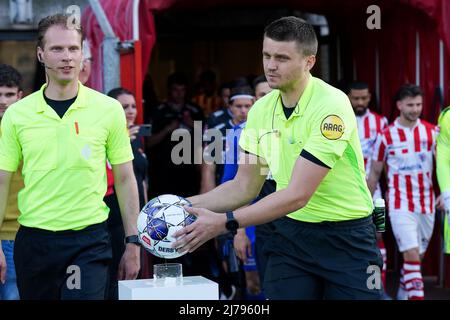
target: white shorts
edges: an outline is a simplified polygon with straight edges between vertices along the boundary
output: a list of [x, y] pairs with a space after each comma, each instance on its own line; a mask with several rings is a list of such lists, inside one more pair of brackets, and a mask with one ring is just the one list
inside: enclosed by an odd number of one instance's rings
[[415, 248], [419, 248], [419, 255], [425, 253], [433, 232], [435, 216], [435, 213], [429, 214], [415, 213], [394, 211], [389, 213], [390, 220], [395, 238], [400, 252], [403, 252]]

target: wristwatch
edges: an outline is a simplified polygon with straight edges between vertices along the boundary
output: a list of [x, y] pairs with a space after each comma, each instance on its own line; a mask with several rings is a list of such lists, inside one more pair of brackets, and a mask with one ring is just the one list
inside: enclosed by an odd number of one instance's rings
[[136, 235], [133, 235], [125, 237], [125, 244], [132, 243], [138, 246], [142, 245], [141, 244], [139, 240], [139, 237]]
[[226, 214], [227, 220], [225, 226], [226, 228], [233, 236], [236, 235], [238, 228], [239, 230], [239, 225], [238, 221], [234, 218], [234, 214], [233, 211], [227, 211]]

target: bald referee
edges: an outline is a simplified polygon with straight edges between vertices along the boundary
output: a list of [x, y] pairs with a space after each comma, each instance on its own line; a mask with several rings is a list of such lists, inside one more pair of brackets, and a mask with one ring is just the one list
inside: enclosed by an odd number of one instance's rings
[[[237, 228], [260, 224], [282, 217], [276, 224], [276, 230], [264, 249], [268, 259], [267, 269], [264, 277], [266, 294], [269, 299], [381, 299], [380, 281], [371, 283], [369, 270], [381, 270], [382, 260], [380, 252], [376, 245], [376, 230], [371, 218], [372, 200], [365, 179], [363, 156], [357, 132], [357, 124], [350, 102], [345, 94], [310, 74], [316, 60], [317, 40], [312, 26], [295, 17], [285, 17], [273, 22], [265, 28], [263, 44], [263, 64], [268, 83], [274, 90], [256, 102], [249, 113], [247, 124], [240, 139], [241, 160], [236, 178], [207, 193], [189, 198], [195, 208], [188, 210], [198, 216], [196, 222], [175, 234], [179, 240], [173, 245], [183, 251], [193, 251], [207, 240], [227, 231], [235, 233]], [[267, 173], [266, 164], [272, 173], [277, 184], [277, 191], [256, 203], [245, 208], [232, 211], [248, 203], [258, 195]]]

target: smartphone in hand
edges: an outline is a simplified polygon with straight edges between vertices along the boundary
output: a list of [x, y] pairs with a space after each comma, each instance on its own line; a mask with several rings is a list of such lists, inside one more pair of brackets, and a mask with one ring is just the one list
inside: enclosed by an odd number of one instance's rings
[[151, 124], [143, 124], [139, 126], [139, 130], [137, 134], [137, 136], [143, 136], [143, 137], [147, 136], [151, 136], [152, 126]]

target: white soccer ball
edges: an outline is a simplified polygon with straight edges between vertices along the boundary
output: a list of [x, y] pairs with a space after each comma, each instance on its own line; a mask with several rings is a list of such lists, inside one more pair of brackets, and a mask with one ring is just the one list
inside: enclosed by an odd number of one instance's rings
[[176, 258], [181, 256], [186, 253], [180, 253], [176, 248], [172, 248], [172, 243], [176, 241], [172, 234], [195, 221], [196, 217], [190, 214], [184, 210], [183, 206], [190, 205], [188, 201], [182, 197], [170, 194], [166, 194], [154, 198], [144, 206], [139, 215], [137, 225], [140, 242], [144, 248], [154, 255], [161, 258], [170, 259]]

